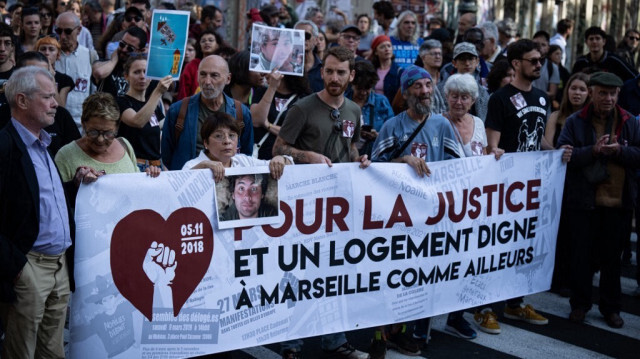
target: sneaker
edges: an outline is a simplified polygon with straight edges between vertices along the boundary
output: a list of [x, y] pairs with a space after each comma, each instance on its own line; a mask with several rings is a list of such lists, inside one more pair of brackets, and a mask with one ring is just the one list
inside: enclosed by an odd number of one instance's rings
[[288, 350], [284, 350], [282, 354], [282, 359], [302, 359], [302, 355], [301, 352], [296, 349], [286, 349]]
[[395, 334], [389, 335], [387, 342], [387, 348], [395, 350], [402, 354], [410, 356], [419, 356], [421, 353], [420, 345], [407, 334], [403, 332], [400, 332]]
[[476, 338], [477, 334], [471, 327], [469, 323], [461, 316], [460, 317], [448, 319], [445, 327], [445, 331], [457, 335], [462, 338], [468, 339], [472, 339]]
[[474, 322], [478, 328], [482, 331], [486, 333], [493, 334], [500, 334], [501, 332], [500, 326], [497, 320], [497, 316], [495, 312], [488, 308], [481, 311], [474, 314]]
[[504, 316], [509, 319], [515, 320], [519, 320], [527, 322], [531, 324], [542, 325], [548, 324], [548, 319], [544, 317], [537, 313], [531, 305], [527, 304], [526, 306], [521, 304], [520, 307], [515, 308], [511, 308], [506, 306], [504, 310]]
[[356, 359], [368, 359], [370, 355], [357, 350], [348, 342], [333, 350], [324, 350], [327, 358], [335, 358]]
[[386, 355], [386, 350], [387, 346], [385, 341], [381, 339], [373, 339], [368, 349], [369, 357], [369, 359], [384, 359]]

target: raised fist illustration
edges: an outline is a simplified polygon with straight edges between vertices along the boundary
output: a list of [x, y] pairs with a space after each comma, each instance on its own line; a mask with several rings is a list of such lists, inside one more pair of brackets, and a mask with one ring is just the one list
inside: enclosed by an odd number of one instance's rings
[[170, 285], [175, 277], [175, 272], [177, 264], [175, 251], [161, 243], [153, 241], [146, 253], [142, 266], [144, 271], [148, 278], [154, 285], [154, 307], [169, 308], [173, 308], [172, 294]]

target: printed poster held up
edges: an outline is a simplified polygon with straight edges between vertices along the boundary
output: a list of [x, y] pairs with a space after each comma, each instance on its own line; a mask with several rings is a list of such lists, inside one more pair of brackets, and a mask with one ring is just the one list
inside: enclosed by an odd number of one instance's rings
[[184, 59], [188, 34], [189, 19], [190, 13], [186, 11], [162, 10], [154, 10], [151, 25], [151, 33], [148, 59], [146, 73], [147, 77], [158, 80], [168, 75], [172, 76], [174, 80], [178, 80], [180, 76]]
[[257, 24], [253, 24], [252, 30], [250, 51], [251, 55], [249, 67], [249, 71], [268, 73], [277, 68], [280, 73], [288, 75], [303, 76], [305, 59], [304, 58], [304, 50], [305, 32], [301, 30], [285, 29], [265, 26]]

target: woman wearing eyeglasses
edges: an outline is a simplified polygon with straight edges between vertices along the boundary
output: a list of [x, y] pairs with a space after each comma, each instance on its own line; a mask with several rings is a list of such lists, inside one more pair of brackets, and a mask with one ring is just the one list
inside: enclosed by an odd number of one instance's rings
[[[114, 97], [107, 93], [96, 93], [89, 96], [84, 102], [81, 120], [84, 135], [79, 139], [66, 145], [59, 150], [55, 157], [55, 161], [60, 173], [63, 182], [71, 181], [79, 167], [88, 166], [104, 174], [125, 173], [134, 173], [139, 172], [135, 155], [130, 143], [125, 138], [116, 138], [120, 121], [120, 112]], [[161, 171], [156, 167], [150, 167], [145, 171], [150, 176], [157, 177]]]
[[237, 121], [227, 113], [221, 112], [215, 112], [206, 118], [201, 127], [200, 133], [205, 148], [201, 152], [198, 157], [185, 163], [182, 170], [210, 168], [213, 173], [214, 179], [218, 183], [224, 178], [225, 168], [234, 167], [240, 167], [269, 166], [271, 177], [278, 180], [282, 175], [285, 165], [293, 164], [293, 159], [289, 156], [276, 156], [269, 160], [260, 160], [237, 152], [238, 139], [242, 130], [242, 123]]
[[124, 77], [130, 88], [124, 96], [119, 96], [116, 100], [119, 106], [121, 115], [120, 117], [121, 123], [117, 134], [127, 139], [131, 144], [136, 155], [138, 168], [143, 172], [148, 166], [161, 167], [160, 152], [160, 129], [159, 122], [164, 119], [160, 100], [162, 96], [168, 89], [172, 82], [172, 77], [169, 75], [160, 80], [148, 99], [144, 95], [151, 81], [146, 76], [146, 69], [147, 61], [145, 55], [135, 55], [128, 59], [123, 68]]
[[53, 30], [54, 20], [53, 22], [54, 13], [53, 8], [48, 4], [43, 3], [39, 5], [39, 12], [41, 23], [41, 30], [40, 32], [41, 36], [48, 36], [54, 34]]

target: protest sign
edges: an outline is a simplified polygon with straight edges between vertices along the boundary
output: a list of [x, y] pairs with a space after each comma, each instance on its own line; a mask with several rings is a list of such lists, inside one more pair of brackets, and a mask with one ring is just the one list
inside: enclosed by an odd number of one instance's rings
[[278, 224], [218, 230], [212, 173], [206, 170], [164, 172], [156, 179], [140, 174], [102, 176], [96, 183], [80, 187], [76, 210], [76, 291], [73, 296], [70, 316], [71, 358], [100, 357], [186, 357], [427, 317], [542, 291], [550, 287], [566, 165], [561, 162], [562, 151], [505, 154], [500, 160], [485, 156], [430, 163], [431, 177], [419, 178], [407, 164], [374, 164], [364, 170], [353, 164], [287, 166], [279, 183], [280, 211]]
[[252, 28], [249, 71], [268, 73], [275, 69], [284, 74], [298, 76], [303, 76], [304, 68], [304, 50], [305, 32], [302, 30], [295, 30], [291, 29], [270, 27], [253, 23]]
[[275, 224], [279, 222], [279, 214], [278, 181], [271, 178], [268, 166], [249, 167], [241, 167], [229, 168], [225, 170], [225, 179], [216, 185], [216, 202], [218, 210], [218, 228], [221, 229], [268, 224]]
[[188, 33], [189, 19], [190, 13], [187, 11], [163, 10], [154, 10], [150, 29], [151, 33], [149, 45], [149, 52], [146, 72], [146, 76], [152, 79], [161, 79], [170, 74], [175, 80], [179, 79], [185, 55]]

